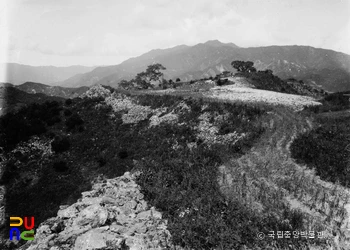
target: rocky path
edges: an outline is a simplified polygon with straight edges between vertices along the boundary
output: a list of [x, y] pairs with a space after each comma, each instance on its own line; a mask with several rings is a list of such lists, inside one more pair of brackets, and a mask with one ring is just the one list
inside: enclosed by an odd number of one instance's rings
[[94, 184], [92, 190], [87, 192], [82, 192], [82, 198], [70, 206], [62, 206], [58, 212], [56, 217], [49, 219], [42, 223], [36, 231], [35, 240], [27, 243], [18, 249], [23, 250], [38, 250], [42, 249], [57, 250], [78, 250], [101, 249], [127, 249], [131, 250], [154, 249], [175, 249], [171, 243], [171, 237], [167, 227], [167, 221], [162, 218], [162, 214], [153, 207], [149, 207], [144, 199], [139, 187], [135, 182], [135, 178], [137, 174], [131, 174], [127, 171], [123, 176], [112, 179], [102, 180]]

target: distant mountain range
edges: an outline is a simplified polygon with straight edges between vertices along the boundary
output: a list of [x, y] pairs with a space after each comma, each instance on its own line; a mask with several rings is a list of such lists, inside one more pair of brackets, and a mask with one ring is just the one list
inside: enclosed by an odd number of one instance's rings
[[44, 83], [50, 85], [58, 85], [54, 83], [60, 82], [75, 75], [85, 73], [91, 71], [96, 67], [76, 66], [63, 67], [47, 66], [33, 66], [25, 65], [14, 63], [2, 63], [0, 66], [0, 72], [6, 72], [6, 79], [0, 79], [5, 82], [9, 82], [13, 84], [21, 84], [28, 81]]
[[[0, 73], [7, 65], [7, 77], [6, 81], [17, 85], [26, 82], [38, 82], [48, 85], [57, 85], [65, 87], [73, 87], [90, 86], [96, 84], [109, 85], [116, 88], [120, 81], [132, 79], [138, 73], [143, 72], [151, 63], [160, 63], [168, 69], [164, 71], [165, 78], [174, 80], [179, 77], [182, 81], [186, 81], [213, 76], [226, 70], [235, 72], [230, 63], [235, 60], [253, 61], [255, 67], [259, 70], [271, 69], [274, 74], [284, 79], [293, 78], [304, 81], [312, 86], [317, 86], [331, 92], [350, 90], [350, 55], [330, 50], [314, 48], [309, 46], [277, 46], [242, 48], [232, 43], [223, 43], [217, 40], [212, 40], [194, 46], [180, 45], [172, 48], [152, 50], [140, 56], [128, 59], [120, 64], [111, 66], [89, 67], [80, 66], [60, 67], [47, 66], [37, 67], [12, 63], [0, 64]], [[59, 90], [50, 90], [55, 92]]]
[[39, 83], [31, 82], [26, 82], [22, 84], [15, 86], [14, 87], [25, 92], [33, 94], [40, 93], [50, 96], [56, 96], [64, 98], [73, 98], [79, 96], [84, 93], [90, 88], [86, 86], [84, 86], [76, 88], [69, 88], [58, 86], [51, 86]]
[[318, 85], [328, 91], [341, 91], [350, 90], [350, 56], [346, 54], [330, 50], [314, 48], [309, 46], [276, 46], [245, 48], [241, 48], [232, 43], [222, 43], [216, 39], [205, 43], [201, 43], [193, 46], [182, 45], [167, 49], [159, 49], [153, 50], [138, 57], [131, 58], [118, 65], [110, 66], [98, 67], [89, 72], [73, 76], [61, 82], [61, 86], [71, 87], [90, 86], [97, 83], [105, 85], [117, 86], [121, 79], [130, 79], [140, 72], [145, 70], [147, 66], [153, 63], [160, 63], [168, 69], [164, 73], [166, 78], [174, 79], [178, 77], [182, 80], [190, 80], [213, 76], [225, 70], [236, 72], [229, 64], [235, 60], [249, 60], [254, 62], [255, 67], [259, 70], [272, 69], [274, 74], [284, 79], [293, 78], [307, 82], [313, 85]]

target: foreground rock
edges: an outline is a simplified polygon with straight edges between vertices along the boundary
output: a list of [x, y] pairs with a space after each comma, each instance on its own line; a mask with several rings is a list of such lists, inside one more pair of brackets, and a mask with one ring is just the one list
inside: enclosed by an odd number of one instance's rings
[[36, 232], [34, 241], [27, 243], [18, 249], [37, 250], [41, 249], [60, 250], [117, 249], [172, 249], [170, 233], [166, 228], [167, 222], [162, 218], [162, 214], [154, 209], [154, 207], [149, 208], [143, 197], [138, 185], [134, 181], [136, 174], [131, 174], [127, 171], [123, 176], [113, 179], [108, 179], [100, 182], [93, 185], [93, 190], [82, 193], [82, 198], [77, 202], [70, 206], [62, 206], [58, 212], [57, 217], [49, 219], [40, 225]]

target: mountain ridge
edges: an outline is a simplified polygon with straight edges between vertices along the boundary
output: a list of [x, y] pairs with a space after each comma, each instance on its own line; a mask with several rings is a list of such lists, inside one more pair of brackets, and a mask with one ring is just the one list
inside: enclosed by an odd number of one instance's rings
[[46, 84], [51, 85], [55, 84], [56, 82], [60, 82], [75, 75], [79, 73], [86, 73], [90, 71], [96, 67], [92, 67], [77, 65], [73, 65], [64, 67], [52, 66], [34, 66], [16, 63], [0, 63], [0, 72], [4, 72], [5, 74], [3, 81], [10, 82], [16, 85], [21, 84], [28, 81], [37, 82], [42, 82]]
[[225, 70], [236, 72], [231, 66], [230, 63], [235, 60], [253, 61], [255, 67], [259, 70], [271, 69], [278, 76], [285, 79], [294, 78], [304, 81], [311, 84], [321, 86], [330, 92], [337, 91], [345, 91], [350, 89], [350, 55], [340, 52], [330, 50], [298, 45], [256, 47], [242, 48], [230, 43], [222, 43], [217, 40], [211, 40], [204, 43], [200, 43], [192, 46], [182, 45], [176, 46], [172, 48], [152, 50], [137, 57], [131, 58], [117, 65], [113, 65], [104, 67], [98, 67], [87, 73], [67, 79], [61, 82], [60, 85], [74, 87], [86, 85], [89, 86], [96, 84], [110, 85], [116, 87], [122, 79], [129, 80], [137, 74], [145, 69], [148, 65], [155, 63], [160, 63], [168, 69], [163, 72], [166, 78], [174, 79], [178, 77], [182, 80], [186, 81], [213, 76]]
[[71, 98], [78, 97], [89, 89], [89, 87], [84, 86], [76, 88], [68, 88], [60, 86], [52, 86], [40, 83], [32, 82], [26, 82], [20, 85], [15, 85], [16, 88], [25, 92], [34, 94], [39, 93], [41, 93], [50, 96], [56, 96], [64, 98]]

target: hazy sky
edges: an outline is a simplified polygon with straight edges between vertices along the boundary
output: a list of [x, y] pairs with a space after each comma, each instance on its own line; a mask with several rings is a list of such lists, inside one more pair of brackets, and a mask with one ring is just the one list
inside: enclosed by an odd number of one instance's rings
[[182, 44], [192, 45], [209, 40], [217, 39], [223, 42], [232, 42], [242, 47], [276, 45], [307, 45], [335, 50], [350, 54], [350, 0], [221, 0], [121, 0], [0, 0], [0, 62], [14, 62], [32, 65], [53, 65], [58, 66], [79, 65], [104, 65], [117, 64], [128, 58], [137, 56], [152, 49], [173, 47]]

